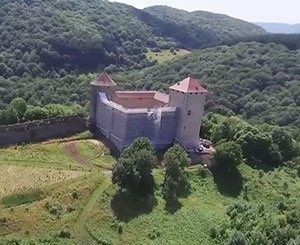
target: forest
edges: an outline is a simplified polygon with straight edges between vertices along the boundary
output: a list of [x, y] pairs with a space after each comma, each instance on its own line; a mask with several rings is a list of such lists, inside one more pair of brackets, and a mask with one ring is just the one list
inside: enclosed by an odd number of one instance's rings
[[262, 122], [284, 126], [293, 126], [299, 128], [300, 124], [299, 118], [300, 110], [300, 66], [300, 50], [292, 51], [281, 45], [277, 45], [273, 43], [267, 44], [262, 44], [254, 42], [240, 43], [233, 46], [220, 46], [198, 51], [176, 60], [139, 71], [133, 72], [124, 76], [119, 76], [124, 83], [124, 87], [130, 87], [134, 89], [143, 89], [167, 91], [168, 87], [172, 84], [188, 76], [193, 76], [197, 78], [213, 93], [209, 98], [206, 107], [207, 111], [211, 111], [227, 115], [240, 115], [253, 122]]
[[[300, 82], [300, 67], [294, 64], [300, 64], [300, 50], [290, 50], [281, 45], [250, 42], [248, 43], [241, 43], [231, 46], [221, 46], [201, 50], [174, 60], [138, 71], [132, 71], [120, 73], [113, 73], [113, 78], [126, 89], [141, 89], [166, 91], [170, 85], [186, 77], [191, 75], [201, 80], [203, 86], [207, 86], [213, 94], [209, 98], [206, 106], [207, 112], [211, 111], [227, 115], [240, 115], [254, 123], [262, 122], [295, 128], [299, 128]], [[82, 75], [78, 76], [70, 75], [55, 79], [47, 78], [22, 78], [12, 77], [8, 79], [0, 78], [0, 110], [4, 111], [15, 97], [22, 97], [29, 105], [41, 107], [50, 104], [62, 104], [69, 105], [76, 104], [84, 107], [88, 106], [90, 90], [89, 83], [95, 78], [97, 74]]]
[[160, 32], [164, 34], [171, 35], [175, 40], [179, 40], [183, 46], [197, 49], [210, 46], [215, 46], [219, 44], [223, 41], [230, 40], [236, 38], [261, 35], [267, 33], [264, 29], [248, 22], [229, 17], [229, 16], [202, 11], [198, 11], [190, 12], [173, 8], [166, 6], [154, 6], [144, 9], [148, 12], [166, 23]]
[[[230, 17], [204, 13], [186, 13], [182, 23], [165, 20], [151, 14], [154, 10], [148, 9], [144, 11], [124, 4], [98, 0], [85, 1], [81, 0], [67, 0], [63, 1], [53, 0], [42, 1], [38, 0], [3, 0], [0, 5], [0, 76], [7, 78], [14, 76], [21, 77], [42, 77], [55, 78], [62, 77], [68, 74], [76, 74], [92, 72], [108, 67], [113, 71], [120, 69], [142, 69], [155, 63], [147, 59], [145, 54], [148, 48], [159, 50], [173, 47], [200, 48], [205, 45], [213, 45], [230, 37], [240, 37], [265, 33], [261, 28], [249, 23], [234, 19]], [[196, 29], [190, 29], [186, 26], [192, 26], [189, 19], [194, 18], [196, 14], [199, 18]], [[170, 16], [173, 16], [175, 9], [164, 10], [165, 13], [170, 12]], [[222, 28], [215, 29], [222, 23]]]

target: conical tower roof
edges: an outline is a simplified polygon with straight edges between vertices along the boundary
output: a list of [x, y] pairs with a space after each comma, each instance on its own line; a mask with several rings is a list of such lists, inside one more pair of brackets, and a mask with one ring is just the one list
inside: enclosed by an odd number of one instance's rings
[[91, 85], [96, 86], [101, 86], [108, 87], [115, 86], [117, 85], [107, 73], [106, 71], [105, 71], [101, 73], [97, 79], [91, 82]]
[[200, 85], [200, 84], [198, 80], [191, 77], [189, 77], [177, 83], [170, 87], [170, 89], [186, 93], [208, 93], [208, 91]]

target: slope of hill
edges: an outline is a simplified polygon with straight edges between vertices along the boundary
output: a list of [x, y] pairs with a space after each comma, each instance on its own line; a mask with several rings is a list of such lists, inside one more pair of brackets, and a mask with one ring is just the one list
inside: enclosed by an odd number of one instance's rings
[[170, 36], [181, 42], [183, 46], [188, 46], [193, 48], [206, 47], [210, 44], [217, 44], [225, 40], [244, 36], [265, 34], [265, 32], [262, 28], [258, 27], [253, 24], [237, 19], [224, 15], [201, 11], [190, 12], [173, 8], [166, 6], [154, 6], [144, 9], [144, 10], [160, 19], [165, 25], [155, 26], [162, 35]]
[[[192, 75], [202, 80], [214, 94], [209, 100], [207, 104], [207, 110], [218, 112], [229, 115], [232, 114], [240, 114], [245, 118], [265, 122], [278, 124], [282, 126], [289, 125], [300, 126], [299, 116], [300, 112], [300, 50], [292, 51], [281, 45], [271, 44], [261, 44], [253, 42], [251, 43], [240, 43], [231, 47], [225, 46], [220, 46], [199, 51], [173, 61], [156, 66], [152, 68], [148, 68], [140, 72], [131, 73], [129, 76], [122, 78], [126, 81], [135, 81], [131, 86], [137, 89], [157, 89], [166, 90], [173, 83], [180, 80], [185, 77]], [[126, 85], [128, 88], [130, 84], [127, 82]]]
[[[101, 159], [105, 161], [104, 157], [99, 158], [99, 153], [107, 153], [108, 149], [104, 146], [91, 144], [91, 140], [58, 142], [54, 141], [47, 144], [40, 144], [9, 148], [0, 150], [0, 165], [1, 175], [0, 184], [6, 177], [13, 185], [1, 189], [2, 193], [0, 201], [0, 244], [7, 245], [18, 244], [22, 245], [31, 244], [182, 244], [229, 244], [237, 230], [242, 233], [244, 239], [250, 245], [263, 244], [277, 244], [278, 237], [283, 242], [278, 244], [298, 244], [296, 238], [299, 233], [299, 212], [300, 192], [299, 171], [288, 166], [265, 172], [260, 169], [253, 168], [245, 163], [241, 163], [234, 172], [229, 175], [221, 172], [211, 172], [201, 168], [188, 170], [188, 179], [191, 185], [191, 194], [187, 197], [180, 200], [182, 207], [173, 214], [166, 211], [162, 191], [164, 176], [164, 170], [155, 170], [154, 174], [157, 187], [155, 195], [156, 203], [152, 211], [144, 212], [144, 206], [139, 207], [140, 214], [134, 209], [142, 202], [134, 203], [134, 199], [127, 199], [120, 203], [119, 214], [128, 215], [128, 220], [119, 219], [112, 208], [111, 202], [115, 199], [116, 187], [110, 183], [110, 173], [99, 167], [98, 163]], [[73, 159], [64, 148], [73, 142], [83, 158], [88, 158], [91, 164], [80, 164]], [[14, 169], [14, 176], [6, 175], [8, 169]], [[67, 173], [67, 177], [60, 182], [55, 181], [62, 178]], [[10, 188], [15, 188], [17, 192], [10, 193]], [[75, 168], [76, 171], [70, 171], [70, 167]]]
[[283, 23], [272, 23], [256, 22], [258, 23], [253, 23], [265, 29], [267, 32], [272, 33], [283, 33], [287, 34], [294, 33], [300, 33], [300, 23], [298, 24], [293, 24], [295, 25]]
[[[0, 31], [0, 76], [9, 77], [13, 76], [24, 77], [57, 77], [66, 75], [74, 71], [78, 73], [92, 71], [112, 65], [111, 70], [115, 70], [118, 67], [140, 69], [155, 63], [148, 60], [145, 54], [148, 48], [168, 49], [180, 44], [190, 47], [199, 47], [212, 44], [222, 39], [224, 33], [218, 29], [214, 32], [211, 27], [205, 31], [205, 35], [198, 29], [191, 28], [187, 41], [185, 38], [186, 32], [179, 33], [175, 36], [168, 32], [170, 23], [148, 13], [130, 6], [123, 4], [99, 0], [86, 1], [82, 0], [47, 0], [43, 1], [35, 0], [3, 0], [0, 6], [0, 20], [1, 24]], [[262, 31], [259, 27], [248, 29], [243, 33], [244, 26], [240, 26], [239, 21], [227, 17], [228, 21], [223, 26], [230, 35], [225, 36], [253, 35]], [[217, 15], [210, 14], [211, 21], [206, 25], [215, 27], [220, 24]], [[181, 24], [171, 23], [176, 30], [183, 29]], [[186, 27], [189, 23], [183, 20]], [[244, 24], [251, 26], [253, 24]]]

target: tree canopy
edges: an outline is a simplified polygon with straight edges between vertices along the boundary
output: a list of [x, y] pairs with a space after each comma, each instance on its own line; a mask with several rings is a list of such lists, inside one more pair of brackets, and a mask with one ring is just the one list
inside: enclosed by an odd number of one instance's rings
[[113, 171], [112, 180], [113, 183], [118, 185], [121, 189], [125, 190], [129, 193], [134, 196], [145, 196], [145, 197], [153, 195], [155, 186], [154, 178], [153, 177], [152, 172], [155, 162], [155, 156], [153, 148], [150, 141], [145, 138], [138, 138], [127, 148], [123, 152], [115, 166]]
[[[208, 45], [224, 39], [225, 33], [230, 33], [229, 36], [242, 36], [260, 33], [264, 33], [261, 28], [249, 23], [237, 20], [232, 18], [209, 13], [185, 14], [184, 24], [175, 21], [171, 22], [160, 16], [151, 13], [150, 9], [140, 10], [128, 5], [102, 0], [92, 0], [88, 1], [80, 0], [46, 0], [42, 1], [36, 0], [3, 0], [0, 7], [0, 76], [7, 78], [14, 76], [23, 77], [38, 77], [61, 76], [72, 73], [79, 73], [91, 71], [95, 72], [99, 68], [109, 67], [112, 72], [119, 68], [130, 69], [139, 69], [149, 66], [154, 63], [146, 58], [147, 48], [168, 49], [172, 47], [183, 45], [188, 48], [199, 48], [204, 45]], [[188, 21], [196, 15], [198, 16], [197, 28]], [[165, 11], [164, 16], [173, 15], [173, 11]], [[184, 31], [188, 27], [188, 37]], [[163, 6], [158, 8], [164, 10]], [[217, 27], [222, 24], [222, 28]]]

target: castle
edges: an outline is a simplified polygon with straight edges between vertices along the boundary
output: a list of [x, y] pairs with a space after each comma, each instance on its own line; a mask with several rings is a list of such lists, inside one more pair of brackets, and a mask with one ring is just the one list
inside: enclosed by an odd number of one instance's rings
[[132, 143], [132, 141], [138, 137], [146, 137], [150, 139], [156, 149], [162, 149], [167, 147], [176, 141], [185, 147], [192, 147], [197, 145], [199, 141], [199, 133], [204, 112], [204, 107], [208, 91], [200, 85], [196, 79], [189, 77], [175, 84], [169, 88], [169, 94], [156, 91], [123, 91], [119, 90], [116, 84], [106, 72], [104, 71], [97, 79], [91, 82], [91, 96], [89, 121], [91, 126], [97, 134], [102, 134], [116, 146], [120, 150], [124, 149]]

